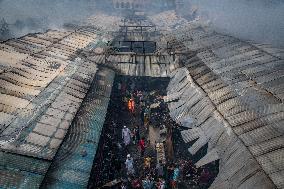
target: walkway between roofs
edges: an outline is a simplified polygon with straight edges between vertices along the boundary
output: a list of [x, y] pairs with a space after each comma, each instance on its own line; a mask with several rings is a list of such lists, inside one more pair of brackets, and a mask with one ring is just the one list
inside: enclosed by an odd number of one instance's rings
[[[132, 81], [131, 80], [135, 81], [136, 87], [139, 91], [144, 89], [148, 97], [144, 99], [149, 106], [154, 102], [159, 95], [165, 95], [165, 90], [168, 83], [168, 78], [129, 77], [118, 76], [116, 77], [106, 120], [103, 133], [101, 137], [100, 148], [98, 149], [96, 158], [93, 169], [93, 173], [90, 179], [90, 186], [95, 188], [101, 186], [114, 179], [120, 176], [113, 174], [114, 170], [113, 161], [108, 161], [112, 156], [116, 157], [121, 156], [120, 159], [123, 170], [121, 175], [123, 179], [127, 178], [126, 172], [124, 164], [127, 154], [131, 154], [134, 159], [134, 164], [137, 178], [144, 178], [146, 173], [144, 170], [144, 158], [145, 157], [152, 157], [152, 166], [156, 167], [156, 159], [155, 142], [159, 142], [161, 138], [165, 138], [164, 135], [160, 138], [160, 130], [157, 126], [162, 122], [162, 116], [156, 118], [155, 127], [152, 122], [149, 127], [148, 132], [142, 124], [140, 117], [140, 107], [136, 104], [136, 113], [133, 115], [128, 111], [126, 103], [122, 101], [124, 96], [118, 91], [117, 86], [118, 82], [125, 80]], [[127, 126], [132, 131], [135, 126], [139, 126], [140, 136], [146, 138], [147, 144], [145, 154], [143, 158], [140, 155], [140, 151], [137, 144], [133, 144], [133, 140], [130, 145], [127, 149], [123, 149], [121, 155], [116, 148], [108, 148], [117, 143], [124, 144], [121, 138], [123, 126]], [[115, 126], [111, 123], [115, 121]], [[130, 86], [130, 81], [127, 86]], [[160, 114], [165, 113], [161, 111]], [[109, 142], [107, 138], [111, 140]]]

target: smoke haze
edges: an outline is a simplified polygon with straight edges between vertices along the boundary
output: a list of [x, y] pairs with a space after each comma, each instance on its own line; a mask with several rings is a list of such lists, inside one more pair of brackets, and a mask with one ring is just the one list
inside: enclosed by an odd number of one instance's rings
[[212, 25], [217, 31], [231, 35], [240, 38], [247, 40], [251, 40], [260, 43], [267, 43], [272, 44], [275, 46], [280, 46], [284, 47], [284, 0], [188, 0], [191, 6], [197, 7], [198, 11], [198, 15], [205, 17], [210, 21]]
[[61, 28], [63, 24], [68, 23], [73, 23], [75, 24], [85, 19], [90, 15], [94, 14], [94, 4], [89, 0], [2, 0], [0, 3], [0, 19], [4, 18], [9, 25], [10, 31], [11, 29], [12, 36], [16, 37], [24, 35], [28, 33], [45, 31], [47, 29], [56, 29]]
[[[183, 0], [191, 7], [195, 7], [197, 10], [197, 15], [200, 17], [206, 18], [218, 32], [225, 33], [242, 39], [255, 41], [259, 43], [267, 43], [272, 44], [275, 46], [284, 46], [284, 0]], [[12, 36], [17, 37], [31, 32], [39, 32], [48, 29], [56, 29], [61, 28], [64, 23], [79, 23], [91, 15], [96, 14], [96, 7], [105, 7], [106, 6], [101, 6], [94, 0], [0, 0], [0, 19], [4, 18], [9, 25]], [[102, 2], [109, 2], [106, 0], [96, 0]]]

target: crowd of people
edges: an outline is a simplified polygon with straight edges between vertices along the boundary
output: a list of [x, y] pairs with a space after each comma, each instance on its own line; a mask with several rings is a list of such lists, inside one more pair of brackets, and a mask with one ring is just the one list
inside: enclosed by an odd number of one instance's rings
[[[118, 98], [121, 103], [117, 106], [116, 116], [112, 115], [111, 128], [115, 130], [121, 129], [117, 136], [122, 139], [112, 138], [112, 142], [107, 146], [111, 146], [112, 152], [104, 152], [111, 155], [109, 170], [106, 174], [113, 175], [107, 179], [112, 179], [112, 182], [105, 184], [103, 188], [134, 189], [166, 189], [187, 188], [186, 185], [207, 187], [209, 182], [212, 177], [210, 171], [205, 168], [201, 168], [197, 169], [191, 160], [182, 160], [179, 158], [172, 159], [168, 161], [162, 161], [157, 158], [155, 148], [149, 144], [149, 128], [153, 127], [167, 130], [170, 124], [169, 119], [168, 110], [161, 96], [160, 90], [149, 90], [144, 86], [137, 86], [135, 81], [131, 80], [127, 80], [116, 83], [116, 93]], [[119, 123], [115, 123], [115, 119], [120, 120], [119, 116], [121, 112], [125, 112], [127, 122]], [[183, 182], [188, 182], [184, 186]]]
[[121, 184], [121, 189], [131, 188], [136, 189], [161, 189], [170, 188], [174, 189], [177, 188], [177, 184], [180, 174], [180, 169], [179, 165], [177, 165], [166, 167], [160, 160], [154, 167], [154, 162], [151, 157], [145, 157], [144, 160], [144, 166], [142, 170], [137, 170], [140, 172], [136, 172], [134, 167], [134, 161], [130, 154], [128, 154], [125, 162], [125, 166], [127, 171], [127, 179], [123, 180]]
[[144, 175], [139, 177], [134, 168], [134, 161], [132, 157], [128, 153], [125, 165], [127, 172], [128, 179], [125, 179], [123, 183], [122, 181], [121, 188], [126, 188], [141, 189], [163, 189], [167, 188], [171, 189], [182, 188], [188, 188], [189, 184], [193, 188], [208, 188], [210, 183], [212, 182], [213, 176], [210, 172], [208, 168], [202, 167], [204, 168], [196, 168], [191, 160], [187, 161], [181, 160], [177, 163], [172, 163], [164, 164], [160, 161], [156, 163], [156, 167], [152, 164], [152, 160], [149, 156], [144, 158]]

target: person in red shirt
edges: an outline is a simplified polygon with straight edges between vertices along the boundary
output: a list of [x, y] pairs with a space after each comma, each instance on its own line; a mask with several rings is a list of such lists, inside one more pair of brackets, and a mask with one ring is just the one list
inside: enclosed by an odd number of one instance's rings
[[132, 180], [131, 185], [133, 189], [141, 189], [141, 184], [139, 179], [137, 177], [136, 179], [132, 178]]
[[145, 156], [144, 155], [146, 145], [145, 147], [145, 137], [142, 137], [140, 141], [139, 140], [139, 144], [138, 144], [141, 151], [141, 157]]

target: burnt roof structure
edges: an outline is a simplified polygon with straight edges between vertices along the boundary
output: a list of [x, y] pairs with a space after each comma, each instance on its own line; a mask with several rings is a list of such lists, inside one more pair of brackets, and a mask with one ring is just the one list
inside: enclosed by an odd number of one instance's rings
[[[134, 76], [165, 77], [171, 78], [167, 95], [164, 99], [168, 104], [172, 119], [189, 129], [181, 133], [185, 142], [196, 141], [188, 151], [194, 155], [202, 146], [208, 143], [208, 153], [196, 163], [197, 167], [220, 159], [220, 172], [210, 188], [256, 188], [261, 189], [284, 188], [284, 175], [283, 100], [284, 50], [266, 45], [256, 44], [218, 33], [205, 26], [190, 23], [169, 11], [146, 18], [150, 29], [153, 25], [157, 28], [154, 34], [145, 36], [135, 35], [135, 30], [122, 31], [119, 26], [136, 28], [143, 34], [143, 25], [137, 26], [140, 22], [127, 21], [123, 18], [111, 17], [104, 15], [99, 15], [88, 20], [88, 24], [72, 31], [48, 31], [44, 33], [30, 34], [21, 38], [8, 40], [0, 44], [0, 188], [60, 188], [64, 187], [77, 188], [86, 188], [109, 101], [112, 86], [115, 74]], [[134, 50], [145, 47], [145, 41], [154, 42], [153, 51], [149, 52]], [[122, 46], [109, 45], [108, 41], [123, 41]], [[122, 53], [115, 50], [127, 46]]]

